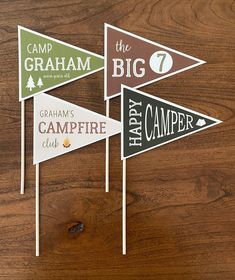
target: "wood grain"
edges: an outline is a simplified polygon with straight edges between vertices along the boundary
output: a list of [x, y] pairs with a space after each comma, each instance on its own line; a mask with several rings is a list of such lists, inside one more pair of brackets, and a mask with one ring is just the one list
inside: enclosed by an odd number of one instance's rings
[[[18, 280], [83, 279], [109, 279], [206, 280], [235, 279], [235, 142], [234, 119], [235, 103], [234, 92], [235, 76], [235, 2], [231, 0], [158, 0], [124, 1], [92, 0], [80, 1], [70, 0], [34, 1], [0, 0], [0, 195], [0, 279]], [[104, 21], [139, 35], [207, 61], [207, 64], [142, 88], [146, 92], [223, 120], [223, 124], [127, 160], [127, 222], [127, 256], [121, 256], [121, 183], [120, 136], [111, 138], [111, 193], [104, 194], [104, 141], [41, 164], [41, 257], [35, 258], [35, 187], [34, 182], [35, 170], [32, 164], [32, 100], [27, 100], [26, 151], [26, 195], [20, 195], [20, 106], [18, 100], [17, 28], [18, 24], [103, 55], [103, 27]], [[104, 114], [105, 106], [103, 101], [103, 71], [52, 91], [51, 94]], [[119, 120], [120, 99], [111, 100], [111, 116]]]

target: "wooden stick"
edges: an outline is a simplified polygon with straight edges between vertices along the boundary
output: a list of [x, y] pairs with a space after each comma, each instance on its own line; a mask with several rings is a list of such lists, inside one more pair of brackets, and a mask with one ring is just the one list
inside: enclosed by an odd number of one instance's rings
[[25, 100], [21, 101], [21, 182], [20, 193], [23, 194], [24, 194], [24, 190], [25, 172], [25, 101], [23, 101]]
[[[109, 138], [106, 138], [106, 152], [105, 169], [105, 192], [109, 192]], [[109, 117], [109, 100], [106, 100], [106, 116]]]
[[122, 251], [123, 255], [126, 255], [126, 159], [124, 159], [123, 162], [123, 173], [122, 190]]
[[36, 228], [36, 256], [39, 256], [39, 218], [40, 220], [39, 211], [39, 164], [36, 164], [36, 218], [35, 222]]

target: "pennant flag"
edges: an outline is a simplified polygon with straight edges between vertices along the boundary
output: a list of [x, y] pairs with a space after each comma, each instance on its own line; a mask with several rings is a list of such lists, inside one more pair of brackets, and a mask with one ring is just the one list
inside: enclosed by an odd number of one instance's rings
[[42, 94], [34, 96], [34, 162], [36, 164], [63, 154], [85, 146], [106, 138], [121, 132], [121, 122], [109, 118], [84, 108], [52, 96], [47, 94], [42, 93]]
[[122, 159], [128, 158], [176, 140], [194, 133], [205, 129], [220, 123], [220, 120], [213, 118], [165, 100], [125, 86], [122, 86], [122, 105], [121, 103], [122, 111]]
[[19, 97], [20, 101], [31, 97], [36, 94], [48, 91], [57, 87], [78, 79], [103, 69], [104, 61], [103, 56], [96, 54], [50, 37], [20, 26], [18, 26], [19, 54]]
[[168, 77], [205, 63], [204, 61], [164, 46], [146, 39], [108, 24], [105, 24], [105, 86], [104, 84], [105, 92], [105, 100], [109, 99], [121, 94], [121, 84], [124, 84], [134, 88], [137, 88]]

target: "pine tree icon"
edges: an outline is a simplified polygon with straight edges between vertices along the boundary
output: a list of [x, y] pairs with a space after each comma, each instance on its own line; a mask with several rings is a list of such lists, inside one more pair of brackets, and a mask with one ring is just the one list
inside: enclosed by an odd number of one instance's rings
[[40, 89], [43, 85], [43, 83], [41, 77], [39, 77], [37, 84], [37, 85]]
[[29, 89], [31, 92], [33, 88], [35, 88], [34, 80], [33, 79], [31, 75], [30, 75], [27, 82], [26, 88], [30, 88]]

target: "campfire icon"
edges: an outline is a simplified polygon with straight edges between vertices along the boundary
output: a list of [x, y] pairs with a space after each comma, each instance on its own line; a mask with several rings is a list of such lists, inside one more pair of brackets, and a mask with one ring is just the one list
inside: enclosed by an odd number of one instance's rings
[[70, 141], [68, 137], [66, 137], [63, 142], [63, 146], [66, 148], [70, 147], [71, 145]]

